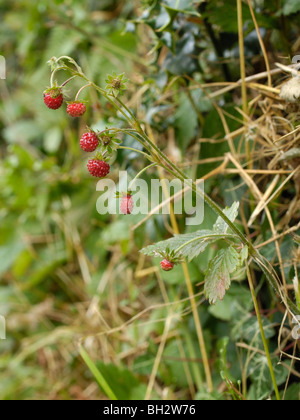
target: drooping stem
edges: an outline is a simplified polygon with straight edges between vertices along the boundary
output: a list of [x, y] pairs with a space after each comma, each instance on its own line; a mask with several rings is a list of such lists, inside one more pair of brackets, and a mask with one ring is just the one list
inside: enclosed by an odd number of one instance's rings
[[129, 189], [130, 191], [135, 181], [140, 178], [143, 173], [144, 173], [149, 169], [153, 167], [158, 165], [158, 163], [153, 163], [149, 165], [141, 170], [132, 181], [131, 180], [129, 187]]
[[60, 67], [59, 67], [52, 72], [50, 80], [50, 87], [53, 88], [55, 83], [54, 78], [56, 73], [60, 70], [65, 69], [65, 68], [66, 67], [62, 66]]
[[66, 86], [69, 82], [77, 77], [76, 75], [71, 77], [61, 84], [61, 88], [62, 87]]
[[80, 88], [75, 98], [75, 101], [77, 101], [79, 97], [83, 90], [89, 87], [91, 87], [91, 83], [88, 83], [88, 84]]

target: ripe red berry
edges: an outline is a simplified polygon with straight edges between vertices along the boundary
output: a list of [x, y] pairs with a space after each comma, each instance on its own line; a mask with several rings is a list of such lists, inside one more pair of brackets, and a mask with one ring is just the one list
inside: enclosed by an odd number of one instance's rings
[[174, 263], [171, 262], [166, 259], [164, 259], [161, 263], [161, 268], [165, 271], [169, 271], [173, 270], [174, 266]]
[[98, 159], [91, 159], [93, 160], [89, 160], [87, 167], [91, 175], [98, 178], [103, 178], [107, 176], [109, 174], [110, 170], [110, 165], [107, 163]]
[[69, 104], [67, 108], [67, 113], [72, 117], [81, 117], [86, 112], [86, 108], [85, 104], [76, 101]]
[[49, 89], [44, 92], [44, 102], [46, 106], [50, 109], [55, 110], [59, 109], [62, 105], [64, 100], [62, 92], [60, 88], [51, 88], [53, 89]]
[[99, 145], [99, 140], [96, 134], [92, 131], [91, 132], [85, 133], [82, 137], [80, 141], [80, 145], [82, 150], [86, 152], [94, 152], [97, 148]]
[[134, 204], [132, 196], [129, 193], [128, 195], [123, 197], [120, 204], [120, 211], [125, 215], [129, 215], [132, 213], [134, 206]]

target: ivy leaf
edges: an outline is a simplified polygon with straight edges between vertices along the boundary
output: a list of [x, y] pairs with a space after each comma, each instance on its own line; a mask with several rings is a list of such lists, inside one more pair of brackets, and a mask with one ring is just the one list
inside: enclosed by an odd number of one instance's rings
[[191, 0], [164, 0], [163, 4], [162, 5], [169, 13], [174, 12], [179, 12], [187, 14], [189, 14], [197, 16], [201, 16], [199, 12], [197, 12], [197, 3], [199, 3], [199, 1]]
[[191, 105], [189, 100], [184, 93], [180, 97], [180, 104], [177, 111], [175, 115], [175, 121], [176, 131], [179, 135], [177, 137], [181, 147], [181, 150], [185, 151], [189, 145], [191, 141], [195, 136], [198, 124], [198, 117], [196, 112]]
[[231, 246], [225, 250], [224, 249], [220, 250], [214, 259], [210, 261], [206, 275], [205, 282], [205, 294], [207, 298], [211, 304], [215, 304], [219, 300], [223, 300], [226, 292], [229, 288], [231, 284], [231, 280], [230, 275], [240, 266], [241, 262], [240, 255], [234, 247]]
[[[228, 206], [223, 212], [228, 217], [231, 222], [235, 221], [238, 215], [239, 206], [239, 202], [234, 202], [230, 209]], [[221, 234], [223, 233], [223, 234], [227, 233], [227, 232], [229, 228], [228, 224], [220, 217], [219, 216], [216, 223], [213, 228], [214, 232]]]
[[[251, 379], [253, 382], [250, 389], [249, 394], [250, 400], [255, 400], [257, 401], [262, 400], [270, 396], [274, 388], [269, 368], [268, 361], [266, 356], [262, 354], [256, 354], [251, 361], [249, 367], [249, 371]], [[276, 356], [272, 361], [276, 382], [278, 386], [284, 384], [288, 375], [288, 370], [282, 365], [278, 364], [278, 359]]]
[[206, 249], [208, 245], [213, 243], [228, 236], [231, 238], [235, 236], [233, 235], [220, 234], [210, 230], [202, 230], [192, 233], [180, 235], [177, 235], [172, 238], [147, 247], [141, 250], [142, 253], [148, 256], [153, 256], [155, 257], [160, 256], [161, 252], [177, 252], [178, 256], [185, 258], [190, 262]]
[[288, 16], [294, 13], [296, 13], [300, 11], [300, 0], [286, 0], [283, 9], [283, 14], [286, 16]]
[[[247, 305], [246, 300], [244, 302], [236, 299], [235, 302], [232, 302], [231, 310], [232, 314], [231, 321], [231, 339], [235, 342], [241, 341], [250, 344], [256, 348], [263, 350], [264, 349], [263, 342], [259, 330], [259, 324], [256, 316], [252, 314], [253, 305], [250, 299]], [[276, 333], [272, 323], [265, 317], [263, 317], [262, 322], [266, 338], [268, 340], [274, 337]]]

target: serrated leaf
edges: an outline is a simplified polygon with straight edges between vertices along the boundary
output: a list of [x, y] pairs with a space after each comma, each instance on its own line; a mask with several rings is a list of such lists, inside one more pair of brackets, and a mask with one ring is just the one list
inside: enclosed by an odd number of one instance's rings
[[[228, 206], [223, 212], [229, 219], [232, 223], [235, 221], [238, 215], [239, 205], [241, 205], [237, 202], [234, 202], [230, 209]], [[228, 232], [229, 227], [227, 223], [220, 217], [219, 216], [216, 223], [213, 228], [214, 232], [221, 234], [224, 233], [224, 234]]]
[[229, 288], [231, 284], [231, 280], [230, 276], [237, 268], [241, 263], [240, 256], [236, 249], [231, 246], [225, 250], [224, 249], [220, 250], [214, 259], [210, 261], [206, 275], [205, 282], [205, 294], [207, 298], [211, 304], [215, 304], [219, 300], [223, 300], [226, 292]]
[[[141, 250], [140, 252], [148, 256], [152, 256], [156, 257], [161, 256], [162, 253], [176, 253], [180, 258], [185, 258], [190, 262], [195, 258], [205, 251], [208, 245], [212, 244], [218, 241], [218, 240], [228, 238], [233, 239], [237, 238], [236, 235], [226, 233], [228, 232], [229, 227], [225, 221], [219, 216], [213, 230], [200, 230], [196, 232], [180, 235], [176, 235], [172, 238], [147, 247]], [[238, 215], [239, 203], [235, 202], [231, 208], [224, 209], [224, 213], [233, 223]], [[244, 247], [241, 253], [241, 262], [248, 258], [248, 249]]]
[[240, 255], [241, 261], [241, 263], [247, 260], [249, 255], [249, 248], [246, 246], [244, 246], [241, 251]]
[[203, 230], [192, 233], [180, 235], [177, 235], [170, 239], [158, 243], [145, 248], [140, 251], [147, 256], [153, 256], [155, 257], [160, 256], [160, 252], [173, 252], [178, 251], [178, 256], [185, 258], [190, 262], [206, 249], [208, 245], [226, 237], [226, 235], [217, 233], [213, 231], [209, 230]]

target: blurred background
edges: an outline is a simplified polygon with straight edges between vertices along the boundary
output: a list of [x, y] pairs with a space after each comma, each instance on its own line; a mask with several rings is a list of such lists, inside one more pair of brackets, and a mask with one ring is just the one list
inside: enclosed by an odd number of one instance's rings
[[[96, 209], [97, 198], [96, 183], [86, 171], [87, 156], [79, 149], [79, 138], [88, 125], [101, 129], [125, 124], [96, 92], [86, 90], [82, 97], [89, 101], [87, 114], [79, 121], [68, 118], [64, 107], [57, 111], [50, 111], [43, 105], [43, 92], [49, 85], [50, 69], [46, 62], [54, 56], [69, 55], [77, 61], [91, 80], [104, 87], [107, 74], [125, 72], [130, 80], [125, 100], [147, 126], [158, 143], [175, 162], [183, 165], [191, 177], [200, 178], [218, 167], [229, 149], [224, 139], [224, 127], [217, 110], [197, 84], [235, 81], [240, 78], [236, 12], [236, 0], [200, 2], [187, 1], [57, 0], [12, 0], [8, 2], [1, 0], [0, 52], [7, 60], [7, 79], [0, 82], [0, 314], [6, 317], [8, 339], [0, 341], [0, 400], [51, 399], [57, 400], [104, 399], [108, 397], [94, 379], [93, 374], [79, 354], [78, 343], [82, 338], [87, 352], [119, 399], [142, 399], [146, 396], [158, 399], [231, 399], [221, 373], [226, 365], [226, 375], [234, 381], [241, 379], [253, 399], [265, 398], [273, 385], [267, 373], [263, 383], [257, 383], [264, 366], [258, 354], [249, 358], [249, 346], [261, 348], [250, 294], [242, 273], [233, 285], [223, 305], [209, 308], [202, 295], [197, 300], [215, 387], [214, 393], [207, 393], [201, 355], [182, 269], [178, 266], [171, 275], [159, 271], [159, 260], [148, 259], [138, 252], [142, 247], [170, 237], [175, 230], [167, 216], [155, 216], [146, 221], [140, 216], [100, 216]], [[291, 0], [277, 1], [253, 1], [271, 62], [291, 63], [291, 57], [300, 51], [299, 30], [299, 2]], [[206, 188], [223, 207], [241, 199], [249, 189], [236, 174], [207, 179]], [[244, 8], [247, 75], [266, 70], [250, 12], [245, 2]], [[134, 152], [121, 150], [116, 156], [111, 178], [117, 181], [119, 170], [126, 170], [133, 176], [146, 165]], [[217, 97], [228, 118], [228, 130], [235, 131], [242, 123], [241, 114], [235, 109], [240, 103], [239, 91]], [[213, 246], [188, 266], [195, 293], [199, 293], [207, 263], [216, 253]], [[300, 392], [296, 365], [280, 366], [276, 371], [278, 383], [284, 386], [290, 378], [287, 399], [296, 399]], [[265, 320], [274, 351], [277, 344], [276, 326], [282, 319], [276, 312], [277, 303], [272, 292], [266, 288], [265, 303], [274, 310]], [[211, 228], [215, 217], [207, 207], [202, 229]], [[74, 81], [66, 90], [71, 100], [81, 85]], [[287, 238], [283, 255], [290, 256], [293, 239]], [[143, 176], [147, 181], [160, 176], [155, 169]], [[180, 232], [186, 232], [184, 216], [177, 219]], [[130, 147], [140, 147], [127, 137], [123, 142]], [[275, 251], [272, 243], [266, 250], [271, 259]], [[246, 343], [246, 350], [235, 347], [237, 342]], [[262, 237], [268, 240], [269, 232], [266, 225]], [[219, 351], [228, 348], [228, 359]], [[289, 184], [289, 194], [293, 195], [294, 184]], [[234, 302], [239, 305], [231, 312]]]

